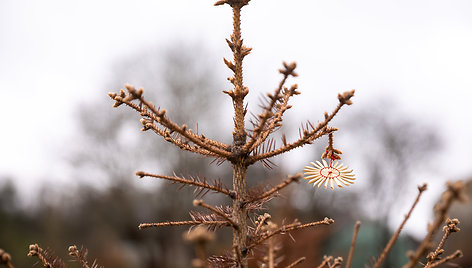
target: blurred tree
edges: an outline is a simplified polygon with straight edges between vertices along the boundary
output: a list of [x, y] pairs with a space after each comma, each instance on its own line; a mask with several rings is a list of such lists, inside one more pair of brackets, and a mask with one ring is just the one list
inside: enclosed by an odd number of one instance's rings
[[[103, 100], [85, 103], [79, 106], [80, 129], [82, 133], [78, 135], [78, 145], [70, 158], [77, 181], [91, 180], [112, 186], [101, 194], [82, 187], [79, 191], [82, 202], [76, 205], [81, 209], [87, 209], [90, 215], [75, 223], [76, 228], [84, 228], [83, 232], [90, 238], [84, 244], [95, 249], [106, 249], [94, 254], [113, 254], [106, 260], [117, 261], [116, 255], [113, 250], [133, 256], [134, 262], [121, 267], [186, 267], [190, 262], [191, 251], [181, 242], [183, 228], [170, 228], [166, 230], [138, 230], [137, 225], [144, 221], [163, 221], [188, 217], [187, 212], [192, 204], [190, 195], [174, 194], [179, 186], [170, 187], [157, 180], [152, 182], [154, 193], [143, 191], [139, 184], [150, 186], [149, 182], [136, 182], [135, 171], [141, 169], [153, 172], [159, 169], [169, 174], [173, 172], [185, 175], [190, 172], [212, 177], [212, 173], [207, 161], [197, 156], [185, 154], [154, 136], [152, 132], [138, 133], [141, 126], [135, 115], [126, 111], [111, 111], [108, 98], [103, 91]], [[208, 127], [211, 120], [217, 126], [221, 101], [217, 100], [220, 91], [215, 80], [215, 70], [208, 61], [208, 52], [195, 44], [176, 44], [167, 48], [147, 51], [132, 56], [115, 67], [115, 75], [109, 81], [121, 81], [121, 85], [111, 84], [106, 88], [120, 88], [126, 82], [142, 86], [149, 99], [154, 100], [156, 105], [168, 108], [168, 115], [179, 123], [188, 122], [194, 124], [190, 128]], [[219, 128], [205, 130], [210, 135], [218, 135]], [[116, 263], [107, 267], [118, 267]]]
[[[351, 144], [355, 144], [355, 148], [349, 146], [351, 154], [355, 153], [354, 157], [361, 160], [362, 170], [366, 172], [364, 187], [360, 201], [367, 212], [376, 211], [371, 217], [380, 221], [385, 224], [389, 222], [390, 217], [399, 213], [404, 214], [398, 209], [410, 206], [410, 201], [397, 198], [410, 189], [415, 192], [418, 182], [415, 178], [432, 175], [432, 172], [428, 174], [428, 170], [432, 170], [431, 162], [434, 154], [438, 152], [441, 147], [441, 139], [435, 130], [435, 126], [429, 125], [422, 120], [414, 117], [397, 108], [390, 100], [385, 99], [379, 101], [377, 105], [353, 115], [352, 119], [346, 120]], [[367, 202], [370, 200], [376, 200], [376, 202]]]

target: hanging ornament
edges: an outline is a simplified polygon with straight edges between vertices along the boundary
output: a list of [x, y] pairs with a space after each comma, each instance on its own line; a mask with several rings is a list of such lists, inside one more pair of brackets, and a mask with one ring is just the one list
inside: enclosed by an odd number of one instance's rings
[[331, 160], [329, 165], [323, 158], [322, 162], [318, 161], [314, 162], [310, 162], [311, 166], [306, 166], [303, 170], [305, 175], [303, 179], [308, 180], [308, 184], [313, 183], [313, 187], [317, 186], [319, 187], [324, 184], [325, 190], [329, 185], [332, 190], [335, 184], [339, 187], [348, 186], [354, 183], [355, 178], [352, 172], [354, 170], [348, 170], [348, 167], [339, 162], [340, 161]]
[[[342, 152], [338, 150], [333, 147], [333, 142], [334, 138], [331, 132], [328, 137], [328, 145], [325, 150], [322, 156], [322, 161], [310, 162], [311, 166], [306, 166], [303, 170], [305, 175], [304, 178], [305, 180], [309, 180], [308, 183], [313, 183], [313, 187], [317, 186], [319, 187], [324, 184], [325, 190], [329, 185], [332, 190], [334, 189], [334, 184], [341, 188], [344, 186], [348, 186], [354, 183], [355, 178], [352, 172], [354, 170], [348, 170], [348, 167], [337, 161], [341, 159], [340, 155]], [[331, 159], [329, 165], [323, 158]]]

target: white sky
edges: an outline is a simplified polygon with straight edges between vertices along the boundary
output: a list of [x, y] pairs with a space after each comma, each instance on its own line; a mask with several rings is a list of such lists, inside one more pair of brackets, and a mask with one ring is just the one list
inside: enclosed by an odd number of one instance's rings
[[[438, 124], [440, 134], [447, 138], [446, 154], [440, 164], [442, 175], [452, 180], [472, 174], [469, 152], [472, 148], [472, 48], [472, 1], [398, 0], [385, 1], [365, 0], [328, 1], [300, 0], [253, 0], [243, 11], [243, 37], [247, 45], [255, 48], [245, 62], [246, 84], [250, 87], [254, 99], [261, 93], [273, 89], [279, 80], [277, 71], [283, 61], [297, 61], [300, 77], [296, 80], [304, 94], [294, 102], [301, 116], [313, 111], [313, 105], [319, 105], [319, 111], [327, 110], [336, 104], [336, 93], [353, 88], [357, 89], [353, 110], [386, 93], [395, 97], [404, 109], [414, 116]], [[114, 62], [143, 48], [172, 42], [189, 40], [198, 41], [215, 51], [215, 66], [224, 67], [220, 57], [231, 57], [224, 41], [231, 32], [230, 7], [213, 7], [214, 0], [147, 1], [97, 0], [70, 1], [66, 0], [1, 0], [0, 5], [0, 92], [3, 99], [0, 109], [1, 134], [0, 145], [0, 174], [13, 174], [20, 184], [33, 188], [40, 182], [32, 180], [62, 171], [54, 157], [60, 144], [74, 131], [73, 109], [78, 100], [100, 98]]]

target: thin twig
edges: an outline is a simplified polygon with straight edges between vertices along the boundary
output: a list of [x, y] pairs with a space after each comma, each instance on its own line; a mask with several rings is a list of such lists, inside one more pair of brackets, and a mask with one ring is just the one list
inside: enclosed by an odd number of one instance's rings
[[298, 222], [292, 223], [294, 224], [285, 225], [265, 235], [261, 238], [252, 244], [247, 247], [248, 250], [251, 249], [260, 244], [271, 237], [275, 235], [292, 231], [310, 227], [324, 224], [325, 225], [329, 225], [335, 222], [333, 221], [335, 220], [328, 218], [323, 219], [325, 220], [314, 222], [308, 223], [303, 225]]
[[431, 268], [436, 267], [444, 263], [452, 260], [463, 256], [463, 254], [461, 250], [456, 250], [453, 254], [449, 255], [446, 257], [430, 265]]
[[234, 229], [238, 230], [239, 228], [239, 227], [228, 215], [217, 209], [213, 207], [208, 204], [204, 203], [203, 200], [194, 200], [193, 202], [194, 206], [200, 206], [210, 210], [216, 214], [220, 216], [226, 220]]
[[178, 221], [176, 222], [170, 222], [150, 223], [143, 223], [139, 224], [138, 228], [141, 229], [153, 227], [175, 226], [192, 225], [198, 225], [202, 224], [207, 225], [229, 225], [227, 221]]
[[259, 119], [259, 124], [253, 129], [251, 137], [249, 141], [244, 145], [243, 150], [247, 151], [251, 151], [251, 149], [257, 140], [264, 129], [269, 118], [271, 118], [272, 114], [272, 110], [277, 102], [278, 98], [283, 87], [286, 81], [290, 74], [284, 74], [283, 78], [279, 84], [279, 85], [272, 95], [268, 95], [270, 101], [268, 105], [264, 107], [264, 112], [259, 115], [260, 121]]
[[306, 257], [302, 257], [300, 258], [286, 267], [287, 268], [292, 268], [301, 263], [305, 261], [306, 259]]
[[301, 178], [302, 174], [301, 173], [297, 173], [297, 174], [289, 176], [288, 179], [285, 180], [281, 183], [277, 185], [271, 189], [265, 192], [259, 196], [255, 197], [245, 203], [251, 203], [269, 197], [278, 191], [287, 186], [293, 182], [298, 182], [299, 178]]
[[360, 227], [361, 222], [359, 221], [357, 221], [355, 225], [354, 230], [353, 236], [351, 244], [347, 261], [346, 266], [346, 268], [350, 268], [353, 256], [354, 251], [357, 238], [357, 237]]
[[434, 236], [436, 231], [442, 224], [446, 218], [446, 214], [454, 200], [460, 200], [460, 201], [465, 199], [463, 191], [464, 190], [464, 186], [462, 181], [458, 181], [453, 183], [448, 181], [447, 185], [448, 189], [443, 193], [441, 198], [435, 206], [434, 211], [435, 209], [436, 216], [432, 223], [428, 225], [428, 232], [424, 239], [415, 252], [410, 256], [410, 261], [402, 268], [411, 268], [415, 267], [419, 260], [431, 247], [431, 242]]
[[277, 112], [273, 115], [269, 125], [264, 129], [263, 129], [255, 143], [250, 147], [248, 147], [248, 152], [252, 152], [256, 148], [263, 143], [264, 143], [268, 136], [281, 126], [282, 117], [287, 110], [292, 107], [288, 104], [289, 99], [293, 96], [301, 93], [297, 91], [298, 85], [294, 83], [291, 88], [284, 91], [283, 101], [278, 108]]
[[425, 268], [431, 267], [434, 261], [438, 260], [440, 255], [444, 252], [443, 248], [446, 241], [450, 234], [461, 230], [456, 226], [460, 223], [458, 219], [452, 219], [452, 220], [448, 218], [446, 221], [446, 225], [443, 227], [444, 233], [434, 252], [430, 252], [427, 257], [428, 261], [424, 267]]
[[[116, 101], [115, 107], [123, 103], [137, 111], [141, 114], [141, 116], [150, 118], [152, 122], [143, 121], [144, 126], [147, 128], [153, 128], [154, 122], [157, 122], [161, 125], [179, 134], [200, 147], [219, 156], [227, 158], [232, 154], [228, 151], [230, 147], [229, 146], [207, 138], [203, 135], [197, 135], [193, 133], [184, 126], [179, 126], [165, 116], [166, 112], [163, 108], [163, 110], [156, 109], [154, 105], [143, 98], [142, 90], [136, 90], [133, 86], [125, 85], [130, 95], [126, 96], [123, 91], [120, 95], [113, 93], [109, 93], [109, 96]], [[138, 99], [146, 108], [145, 110], [141, 105], [137, 105], [131, 101]], [[180, 147], [178, 143], [179, 142], [168, 140]], [[158, 133], [165, 137], [169, 135], [165, 133]]]
[[311, 144], [314, 140], [324, 135], [329, 134], [336, 130], [335, 128], [328, 128], [327, 125], [335, 116], [344, 105], [350, 105], [353, 103], [350, 99], [354, 96], [355, 90], [347, 91], [342, 94], [338, 94], [338, 98], [339, 102], [337, 106], [331, 114], [325, 116], [325, 120], [321, 122], [315, 127], [310, 124], [312, 130], [310, 131], [307, 129], [303, 131], [303, 136], [296, 141], [274, 150], [249, 157], [247, 164], [249, 165], [261, 160], [275, 156], [289, 151], [295, 148], [300, 147], [307, 144]]
[[284, 153], [296, 148], [307, 144], [311, 144], [313, 140], [315, 140], [325, 135], [333, 132], [337, 130], [336, 128], [323, 128], [319, 130], [317, 128], [298, 140], [292, 143], [289, 143], [286, 145], [277, 149], [273, 150], [263, 153], [255, 155], [249, 157], [247, 161], [247, 165], [250, 165], [258, 161], [273, 157]]
[[427, 190], [427, 185], [426, 183], [421, 186], [418, 186], [418, 194], [413, 204], [408, 213], [405, 217], [401, 224], [395, 232], [387, 244], [380, 256], [376, 261], [374, 265], [372, 266], [375, 268], [379, 268], [383, 261], [386, 257], [395, 243], [399, 236], [403, 228], [417, 204], [420, 199], [421, 196], [424, 191]]
[[59, 258], [54, 255], [48, 250], [44, 250], [37, 244], [31, 244], [29, 247], [29, 251], [27, 255], [27, 256], [31, 257], [32, 256], [36, 256], [40, 261], [43, 265], [44, 267], [51, 268], [65, 268], [65, 265], [63, 261]]
[[178, 177], [174, 176], [170, 176], [153, 174], [141, 171], [137, 171], [135, 175], [141, 177], [139, 178], [147, 177], [151, 177], [168, 180], [179, 183], [192, 185], [198, 187], [204, 188], [231, 196], [231, 194], [229, 190], [209, 184], [205, 182], [201, 182]]

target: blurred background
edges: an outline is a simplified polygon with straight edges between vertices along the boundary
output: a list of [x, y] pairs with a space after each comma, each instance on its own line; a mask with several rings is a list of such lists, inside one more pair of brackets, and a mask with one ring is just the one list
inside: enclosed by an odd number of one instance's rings
[[[230, 7], [213, 7], [214, 0], [148, 1], [65, 1], [61, 0], [25, 1], [2, 0], [0, 4], [0, 90], [4, 100], [0, 106], [0, 247], [10, 253], [16, 267], [30, 267], [37, 261], [26, 257], [28, 244], [38, 243], [66, 259], [66, 248], [73, 244], [87, 246], [91, 256], [107, 267], [189, 267], [195, 250], [181, 238], [187, 228], [137, 229], [138, 223], [172, 220], [187, 220], [193, 197], [192, 189], [150, 179], [139, 179], [133, 175], [137, 169], [162, 174], [199, 175], [219, 179], [231, 186], [231, 166], [226, 163], [218, 166], [199, 156], [181, 152], [150, 132], [140, 132], [139, 115], [123, 107], [114, 110], [106, 92], [119, 90], [125, 83], [144, 88], [147, 99], [168, 110], [168, 115], [176, 122], [198, 128], [207, 136], [231, 143], [232, 101], [220, 91], [232, 88], [226, 78], [231, 75], [221, 57], [232, 58], [225, 41], [232, 31]], [[302, 256], [307, 256], [306, 267], [317, 265], [324, 254], [347, 257], [355, 221], [362, 220], [353, 267], [363, 267], [379, 254], [415, 198], [418, 184], [426, 182], [429, 186], [384, 267], [399, 267], [407, 261], [405, 252], [416, 247], [426, 233], [426, 225], [432, 218], [432, 208], [449, 180], [465, 180], [471, 197], [472, 99], [472, 1], [309, 1], [253, 0], [242, 12], [244, 42], [254, 50], [244, 61], [245, 83], [251, 90], [247, 100], [249, 111], [257, 115], [261, 97], [275, 88], [281, 78], [277, 71], [283, 61], [296, 61], [298, 77], [287, 82], [298, 83], [302, 95], [294, 97], [282, 130], [290, 141], [296, 139], [300, 122], [323, 120], [323, 112], [332, 110], [337, 103], [337, 93], [355, 88], [354, 105], [343, 108], [332, 124], [340, 129], [335, 135], [335, 147], [343, 151], [343, 162], [354, 169], [358, 181], [352, 187], [335, 191], [315, 190], [303, 182], [281, 191], [282, 197], [267, 205], [277, 223], [297, 218], [304, 222], [332, 216], [337, 222], [328, 228], [310, 229], [293, 233], [293, 239], [283, 235], [282, 267]], [[256, 164], [249, 171], [249, 184], [276, 184], [288, 174], [299, 172], [310, 162], [320, 158], [327, 141], [321, 139], [313, 145], [274, 159], [277, 166], [270, 170]], [[461, 233], [448, 238], [446, 249], [462, 249], [466, 256], [453, 262], [464, 267], [472, 266], [472, 210], [470, 202], [454, 206], [449, 215], [461, 219]], [[230, 246], [230, 230], [220, 230], [208, 251], [215, 254]], [[228, 203], [221, 196], [209, 194], [204, 199], [213, 204]]]

